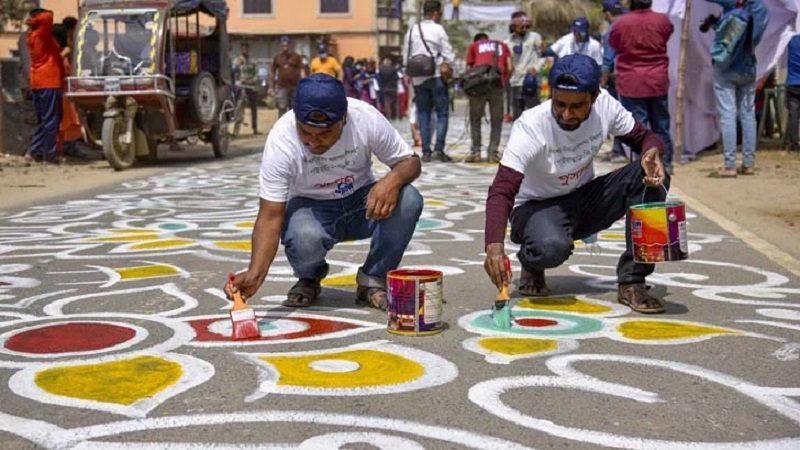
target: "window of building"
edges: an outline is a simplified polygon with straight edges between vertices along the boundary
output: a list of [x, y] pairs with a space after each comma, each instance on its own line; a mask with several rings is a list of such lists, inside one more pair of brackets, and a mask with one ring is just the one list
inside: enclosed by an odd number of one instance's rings
[[243, 14], [250, 15], [250, 14], [255, 15], [272, 14], [272, 0], [243, 0]]
[[320, 0], [320, 13], [325, 14], [350, 14], [350, 4], [349, 0]]

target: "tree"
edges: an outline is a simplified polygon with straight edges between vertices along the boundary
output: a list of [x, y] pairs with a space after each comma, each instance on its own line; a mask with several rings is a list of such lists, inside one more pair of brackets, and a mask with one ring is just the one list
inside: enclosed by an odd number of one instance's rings
[[22, 26], [22, 22], [27, 12], [26, 4], [28, 0], [0, 0], [0, 32], [2, 32], [8, 27], [18, 29]]

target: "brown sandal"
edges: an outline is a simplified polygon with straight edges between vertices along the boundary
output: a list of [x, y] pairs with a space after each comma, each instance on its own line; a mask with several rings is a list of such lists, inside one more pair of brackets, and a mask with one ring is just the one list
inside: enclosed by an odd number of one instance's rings
[[543, 297], [551, 295], [551, 290], [547, 285], [544, 270], [535, 270], [530, 272], [523, 268], [521, 274], [518, 288], [518, 292], [522, 295], [526, 296]]
[[383, 311], [387, 311], [388, 307], [388, 294], [386, 288], [363, 286], [359, 285], [357, 291], [356, 304], [361, 305], [365, 305]]
[[301, 279], [289, 290], [286, 300], [282, 302], [282, 306], [297, 308], [303, 308], [311, 306], [316, 302], [321, 291], [321, 287], [320, 280], [305, 279]]
[[665, 306], [663, 301], [649, 294], [644, 283], [633, 283], [631, 284], [620, 284], [618, 288], [618, 302], [629, 307], [634, 311], [645, 314], [655, 314], [665, 312]]

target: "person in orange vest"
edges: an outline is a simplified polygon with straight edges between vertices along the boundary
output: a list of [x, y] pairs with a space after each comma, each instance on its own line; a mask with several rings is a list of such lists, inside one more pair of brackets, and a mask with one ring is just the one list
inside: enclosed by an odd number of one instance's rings
[[30, 88], [37, 116], [37, 126], [34, 132], [30, 146], [26, 154], [26, 161], [44, 161], [54, 163], [60, 163], [57, 151], [57, 138], [62, 115], [62, 99], [63, 95], [62, 80], [64, 73], [60, 46], [52, 35], [53, 27], [53, 11], [38, 8], [31, 11], [26, 22], [29, 28], [27, 39], [27, 44], [31, 60], [30, 77]]

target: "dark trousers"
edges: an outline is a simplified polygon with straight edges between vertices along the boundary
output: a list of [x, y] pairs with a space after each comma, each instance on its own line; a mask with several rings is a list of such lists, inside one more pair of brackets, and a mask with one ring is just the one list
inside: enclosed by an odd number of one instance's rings
[[258, 106], [258, 93], [256, 89], [252, 88], [244, 88], [244, 91], [246, 94], [250, 110], [251, 110], [251, 125], [253, 132], [257, 132], [258, 128], [258, 114], [257, 110]]
[[62, 89], [35, 89], [31, 91], [37, 118], [37, 126], [33, 134], [31, 143], [27, 154], [36, 159], [42, 159], [50, 161], [57, 161], [57, 140], [59, 128], [62, 117], [62, 97], [63, 93]]
[[443, 153], [445, 144], [448, 127], [450, 102], [449, 97], [448, 87], [440, 77], [436, 77], [425, 81], [421, 84], [414, 86], [415, 98], [415, 103], [417, 108], [418, 122], [422, 138], [422, 148], [423, 154], [431, 154], [431, 143], [433, 131], [432, 126], [432, 114], [435, 109], [436, 116], [436, 139], [434, 151]]
[[[543, 200], [531, 200], [514, 209], [511, 218], [511, 240], [521, 246], [517, 255], [520, 262], [526, 270], [546, 269], [558, 267], [568, 259], [574, 248], [573, 240], [585, 238], [608, 228], [616, 221], [626, 215], [630, 206], [644, 202], [664, 201], [666, 193], [662, 187], [646, 188], [642, 181], [644, 173], [639, 162], [631, 162], [622, 168], [597, 178], [567, 195]], [[626, 216], [626, 249], [619, 258], [617, 269], [617, 280], [619, 284], [642, 283], [654, 270], [654, 264], [634, 263], [633, 258], [629, 218]], [[669, 177], [664, 185], [669, 188]]]
[[497, 87], [484, 94], [469, 97], [469, 115], [472, 145], [471, 152], [479, 154], [481, 150], [482, 139], [481, 134], [481, 127], [485, 109], [485, 104], [489, 103], [490, 121], [491, 127], [488, 151], [490, 156], [497, 153], [501, 137], [503, 114], [503, 87]]
[[799, 143], [798, 130], [798, 122], [800, 119], [800, 86], [787, 86], [786, 91], [786, 105], [788, 112], [787, 136], [790, 146], [797, 147]]
[[620, 101], [625, 108], [632, 113], [633, 117], [661, 137], [664, 143], [664, 153], [663, 160], [665, 167], [671, 167], [673, 163], [673, 146], [670, 131], [670, 117], [668, 101], [668, 95], [663, 96], [639, 98], [633, 98], [620, 96]]
[[516, 86], [511, 88], [511, 103], [512, 115], [515, 121], [525, 110], [538, 106], [540, 102], [539, 99], [538, 88], [536, 95], [528, 96], [523, 95], [523, 90], [522, 86]]
[[398, 96], [396, 91], [382, 91], [382, 98], [383, 112], [386, 117], [392, 120], [398, 119]]

